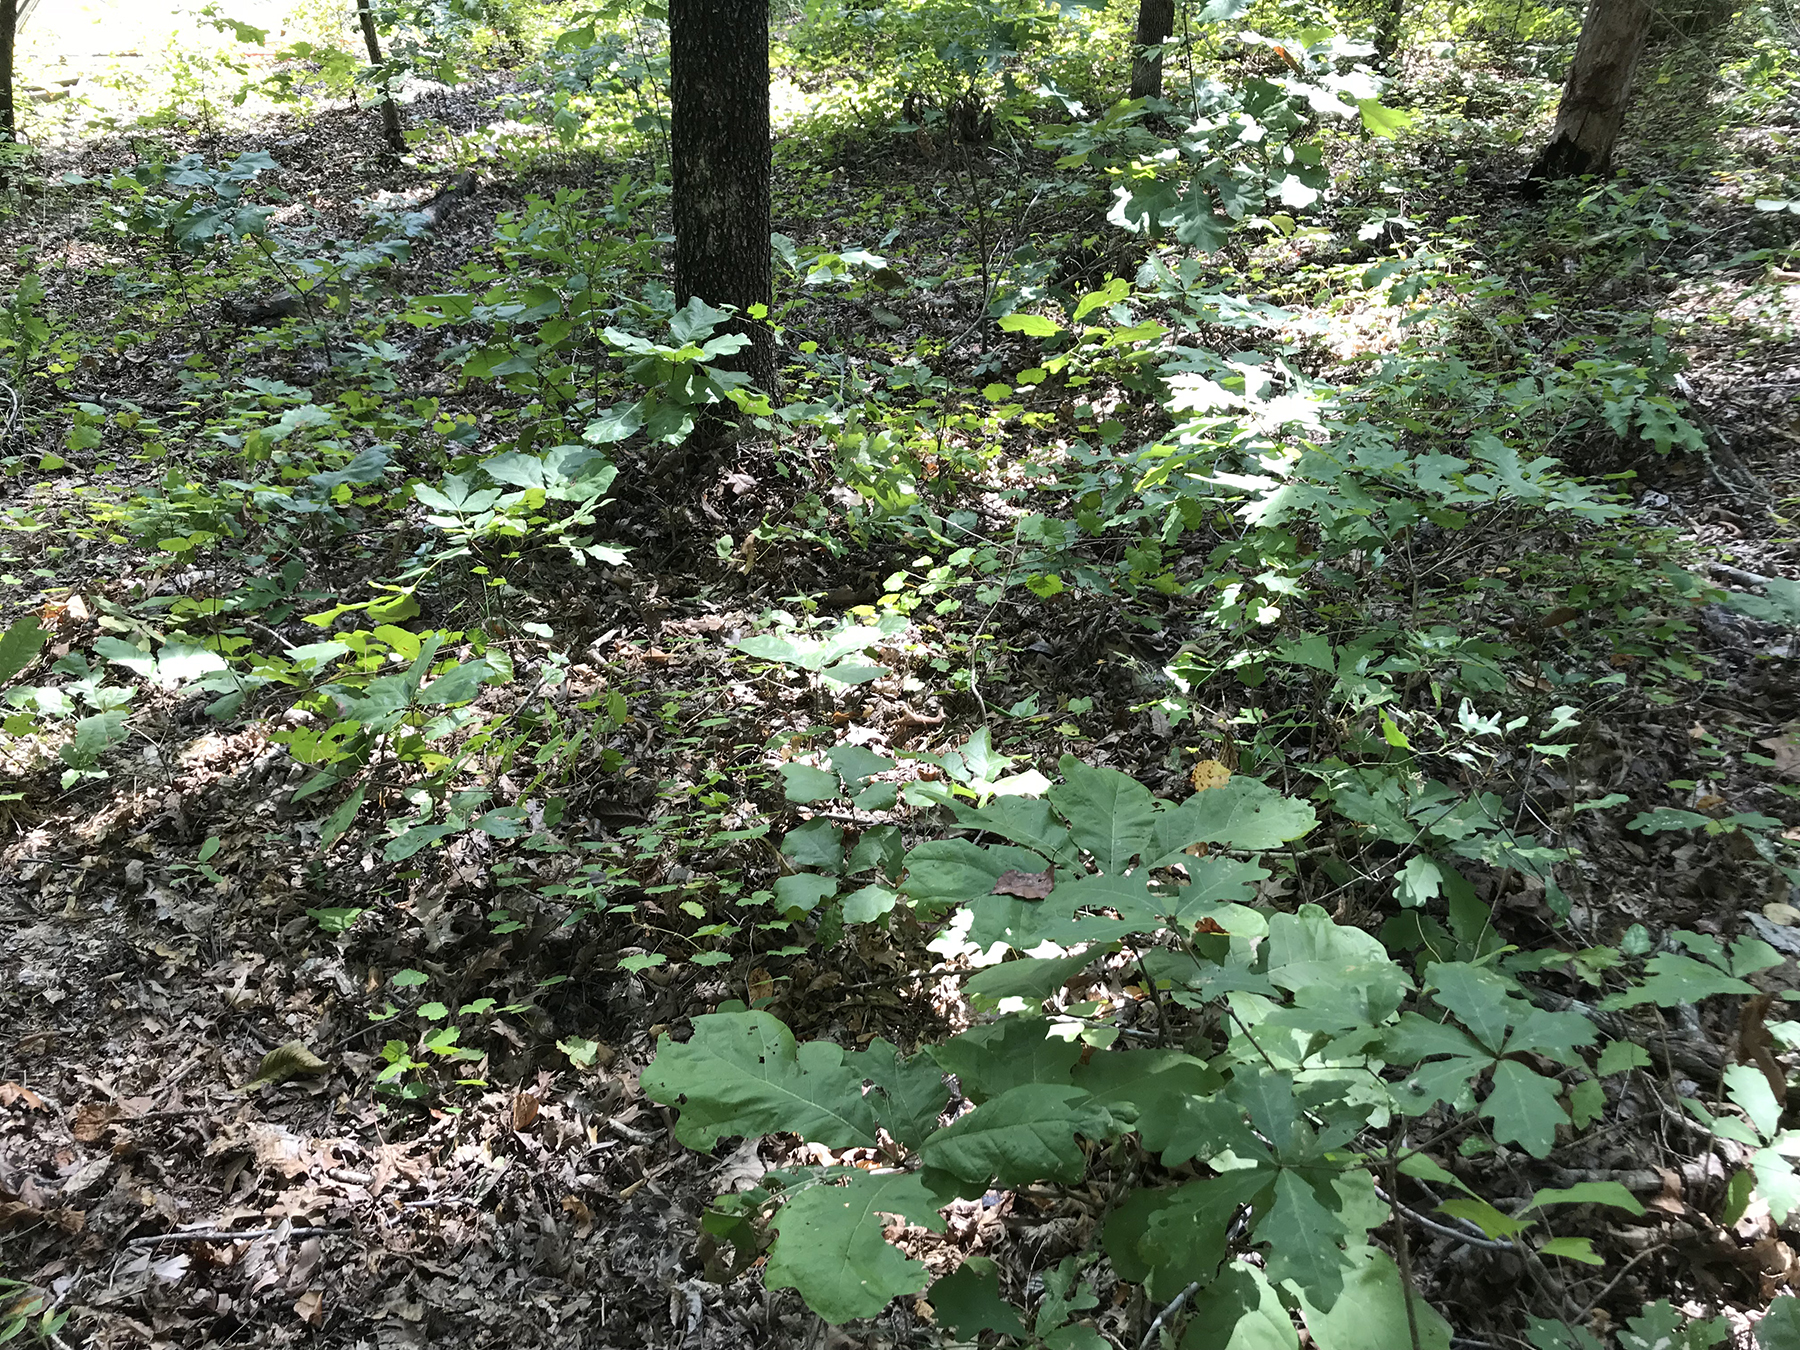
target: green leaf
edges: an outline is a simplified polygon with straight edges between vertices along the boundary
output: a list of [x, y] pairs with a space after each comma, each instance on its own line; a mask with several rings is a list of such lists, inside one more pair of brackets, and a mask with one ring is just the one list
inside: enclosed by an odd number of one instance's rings
[[990, 1258], [971, 1256], [950, 1275], [942, 1278], [932, 1285], [927, 1296], [939, 1319], [961, 1339], [973, 1341], [981, 1331], [992, 1331], [1021, 1338], [1026, 1338], [1026, 1329], [1016, 1309], [1002, 1298], [999, 1292], [999, 1273], [997, 1265]]
[[856, 890], [843, 897], [841, 908], [844, 923], [870, 923], [891, 912], [898, 900], [898, 895], [893, 891], [879, 885], [870, 884]]
[[1180, 1350], [1298, 1350], [1299, 1340], [1288, 1310], [1259, 1268], [1235, 1261], [1210, 1285], [1198, 1291], [1188, 1302], [1189, 1322]]
[[877, 1091], [865, 1096], [874, 1109], [877, 1124], [906, 1149], [916, 1149], [935, 1128], [950, 1095], [943, 1070], [929, 1054], [921, 1053], [902, 1061], [893, 1045], [878, 1037], [863, 1051], [846, 1056], [849, 1069], [873, 1083]]
[[897, 762], [857, 745], [837, 745], [830, 750], [827, 757], [849, 790], [858, 790], [873, 776], [890, 771], [897, 767]]
[[419, 698], [424, 703], [435, 706], [444, 706], [469, 702], [475, 697], [481, 685], [495, 678], [497, 672], [485, 660], [473, 660], [459, 665], [439, 677], [420, 691]]
[[1532, 1221], [1522, 1221], [1504, 1214], [1487, 1201], [1470, 1197], [1455, 1197], [1439, 1205], [1437, 1211], [1474, 1223], [1489, 1239], [1506, 1240], [1532, 1227]]
[[1040, 338], [1050, 337], [1062, 330], [1062, 325], [1054, 320], [1045, 316], [1015, 312], [1000, 319], [999, 326], [1002, 331], [1023, 333], [1028, 336]]
[[1648, 1002], [1667, 1007], [1696, 1002], [1717, 994], [1755, 994], [1755, 988], [1744, 981], [1727, 975], [1710, 965], [1679, 953], [1661, 953], [1650, 958], [1646, 964], [1647, 975], [1638, 985], [1607, 997], [1599, 1003], [1601, 1009], [1610, 1011], [1633, 1007]]
[[1087, 1094], [1077, 1087], [1031, 1081], [999, 1094], [924, 1140], [919, 1153], [923, 1163], [974, 1184], [1023, 1185], [1045, 1180], [1076, 1184], [1086, 1172], [1086, 1157], [1076, 1136], [1104, 1137], [1111, 1121], [1105, 1112], [1090, 1105]]
[[1634, 1215], [1644, 1215], [1645, 1208], [1632, 1192], [1617, 1182], [1585, 1182], [1563, 1189], [1539, 1189], [1525, 1209], [1529, 1210], [1555, 1204], [1601, 1204], [1623, 1209]]
[[430, 844], [457, 833], [466, 828], [466, 823], [459, 821], [450, 821], [411, 827], [385, 845], [383, 851], [383, 859], [389, 863], [403, 861]]
[[834, 1325], [878, 1314], [895, 1296], [923, 1291], [932, 1280], [924, 1264], [906, 1257], [886, 1241], [880, 1214], [895, 1214], [932, 1231], [943, 1232], [946, 1225], [937, 1210], [953, 1197], [934, 1193], [918, 1173], [875, 1173], [850, 1169], [841, 1184], [818, 1184], [796, 1194], [770, 1220], [778, 1235], [769, 1252], [763, 1280], [769, 1288], [795, 1288], [813, 1311]]
[[1253, 851], [1273, 848], [1307, 833], [1317, 824], [1317, 814], [1309, 804], [1285, 797], [1254, 778], [1234, 777], [1222, 786], [1195, 793], [1179, 805], [1161, 809], [1155, 818], [1153, 858], [1145, 861], [1159, 863], [1177, 861], [1182, 850], [1196, 843], [1220, 844], [1228, 847]]
[[354, 820], [365, 799], [367, 790], [366, 786], [358, 786], [324, 823], [321, 829], [320, 842], [320, 853], [326, 851], [345, 834]]
[[1066, 781], [1048, 790], [1048, 800], [1069, 822], [1072, 841], [1093, 856], [1096, 868], [1103, 874], [1119, 874], [1149, 846], [1156, 817], [1155, 800], [1146, 787], [1115, 769], [1089, 766], [1072, 756], [1063, 756], [1058, 767]]
[[913, 849], [905, 857], [906, 875], [901, 889], [921, 906], [946, 906], [990, 894], [1001, 873], [1011, 870], [1041, 873], [1048, 864], [1038, 854], [1010, 846], [980, 847], [965, 839], [928, 842]]
[[1579, 1131], [1605, 1118], [1605, 1093], [1599, 1078], [1587, 1078], [1570, 1088], [1568, 1106], [1572, 1122]]
[[1800, 1350], [1800, 1298], [1790, 1294], [1772, 1299], [1763, 1317], [1757, 1325], [1755, 1334], [1758, 1350]]
[[789, 763], [780, 766], [779, 770], [784, 782], [784, 795], [787, 800], [798, 803], [809, 803], [838, 797], [840, 790], [838, 775], [807, 764]]
[[1375, 99], [1365, 98], [1356, 101], [1362, 125], [1367, 132], [1376, 137], [1391, 138], [1396, 136], [1413, 122], [1415, 116], [1407, 111], [1388, 108]]
[[[1319, 1307], [1329, 1310], [1337, 1300], [1349, 1261], [1342, 1244], [1351, 1232], [1338, 1212], [1321, 1201], [1321, 1190], [1299, 1169], [1283, 1167], [1276, 1175], [1271, 1206], [1255, 1227], [1256, 1240], [1270, 1244], [1265, 1264], [1269, 1279], [1278, 1284], [1290, 1281]], [[1324, 1193], [1338, 1199], [1335, 1193], [1324, 1187]]]
[[844, 1065], [844, 1051], [826, 1041], [809, 1042], [797, 1050], [792, 1032], [766, 1012], [704, 1014], [695, 1018], [693, 1038], [682, 1044], [662, 1035], [655, 1058], [642, 1077], [642, 1089], [653, 1101], [682, 1108], [675, 1135], [687, 1147], [708, 1151], [725, 1135], [757, 1136], [784, 1131], [833, 1148], [874, 1146], [876, 1122], [873, 1107], [862, 1092], [862, 1076]]
[[1105, 1241], [1115, 1260], [1125, 1259], [1127, 1267], [1141, 1261], [1148, 1292], [1157, 1299], [1170, 1299], [1192, 1281], [1210, 1282], [1229, 1251], [1229, 1235], [1243, 1206], [1266, 1206], [1276, 1176], [1267, 1168], [1241, 1168], [1179, 1186], [1141, 1220], [1141, 1233], [1128, 1254], [1119, 1251], [1137, 1225], [1128, 1217], [1116, 1232], [1109, 1223]]
[[1502, 1060], [1494, 1066], [1492, 1089], [1482, 1103], [1479, 1114], [1493, 1122], [1495, 1138], [1501, 1143], [1518, 1142], [1534, 1157], [1546, 1158], [1554, 1145], [1556, 1125], [1568, 1123], [1568, 1117], [1557, 1097], [1557, 1083], [1512, 1060]]
[[1070, 1085], [1070, 1071], [1082, 1052], [1079, 1042], [1049, 1035], [1050, 1024], [1045, 1018], [1008, 1018], [991, 1025], [974, 1027], [926, 1050], [946, 1072], [957, 1074], [964, 1096], [978, 1105], [1020, 1084]]
[[1590, 1239], [1583, 1237], [1558, 1237], [1545, 1242], [1539, 1250], [1541, 1255], [1561, 1257], [1596, 1266], [1604, 1265], [1604, 1259], [1593, 1250]]
[[1761, 1137], [1766, 1140], [1774, 1139], [1779, 1130], [1783, 1108], [1761, 1070], [1753, 1065], [1735, 1064], [1724, 1070], [1723, 1081], [1728, 1098], [1743, 1110]]
[[1010, 997], [1039, 1000], [1047, 997], [1105, 953], [1097, 949], [1088, 952], [1061, 958], [1025, 958], [1006, 961], [979, 971], [963, 980], [964, 993], [995, 1003]]
[[836, 873], [844, 863], [843, 830], [823, 817], [817, 817], [801, 824], [784, 836], [780, 852], [800, 867], [825, 869]]
[[40, 626], [35, 616], [27, 616], [13, 622], [0, 637], [0, 686], [9, 682], [34, 661], [49, 636]]
[[1426, 970], [1425, 980], [1434, 990], [1434, 1000], [1457, 1017], [1484, 1047], [1497, 1054], [1504, 1044], [1506, 1027], [1531, 1006], [1513, 998], [1505, 980], [1489, 969], [1458, 962], [1434, 964]]
[[[1329, 1310], [1318, 1307], [1302, 1289], [1300, 1293], [1301, 1312], [1308, 1332], [1318, 1350], [1401, 1350], [1414, 1344], [1409, 1330], [1408, 1299], [1393, 1259], [1361, 1244], [1350, 1253], [1351, 1268], [1344, 1275], [1341, 1293]], [[1445, 1319], [1414, 1291], [1410, 1296], [1413, 1320], [1417, 1325], [1419, 1350], [1450, 1350], [1452, 1331]]]
[[804, 872], [778, 878], [773, 887], [777, 909], [784, 913], [809, 913], [822, 901], [835, 894], [838, 883], [836, 877]]
[[1396, 876], [1395, 897], [1403, 907], [1415, 908], [1422, 907], [1439, 894], [1444, 880], [1443, 872], [1435, 860], [1423, 854], [1418, 854], [1409, 859]]

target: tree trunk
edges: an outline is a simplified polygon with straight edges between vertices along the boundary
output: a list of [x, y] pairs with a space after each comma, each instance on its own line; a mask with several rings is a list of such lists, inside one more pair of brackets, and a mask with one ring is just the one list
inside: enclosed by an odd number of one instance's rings
[[1538, 157], [1526, 179], [1532, 183], [1607, 172], [1628, 102], [1634, 73], [1648, 30], [1652, 12], [1651, 0], [1590, 0], [1550, 141]]
[[1378, 23], [1374, 41], [1378, 66], [1384, 70], [1389, 68], [1398, 49], [1404, 17], [1404, 0], [1387, 0]]
[[773, 389], [777, 367], [769, 327], [747, 315], [751, 305], [772, 305], [771, 196], [768, 0], [669, 0], [672, 200], [676, 299], [680, 305], [697, 296], [708, 304], [736, 306], [740, 317], [732, 327], [752, 338], [752, 344], [732, 362], [764, 390]]
[[1133, 62], [1129, 98], [1162, 98], [1163, 90], [1163, 61], [1161, 47], [1172, 35], [1175, 15], [1174, 0], [1140, 0], [1134, 42]]
[[[381, 99], [379, 105], [384, 138], [390, 150], [397, 156], [404, 153], [406, 147], [398, 108], [387, 82], [383, 80], [380, 85]], [[383, 61], [375, 19], [370, 0], [357, 0], [357, 14], [371, 66], [379, 67]]]
[[16, 36], [19, 15], [17, 0], [0, 0], [0, 139], [11, 142], [16, 140], [16, 121], [14, 75]]

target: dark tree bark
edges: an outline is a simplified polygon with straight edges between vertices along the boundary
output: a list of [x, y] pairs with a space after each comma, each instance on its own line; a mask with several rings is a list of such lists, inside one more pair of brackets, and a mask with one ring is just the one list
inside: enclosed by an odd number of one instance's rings
[[1398, 49], [1404, 17], [1404, 0], [1386, 0], [1378, 23], [1374, 41], [1378, 63], [1382, 69], [1388, 69]]
[[1527, 177], [1527, 184], [1607, 172], [1629, 100], [1633, 77], [1649, 28], [1652, 11], [1650, 0], [1590, 0], [1550, 141], [1541, 152]]
[[751, 305], [772, 305], [772, 291], [768, 0], [669, 0], [672, 203], [676, 296], [679, 305], [696, 296], [711, 305], [735, 305], [741, 318], [733, 327], [753, 340], [733, 363], [762, 389], [773, 389], [777, 365], [768, 325], [747, 317]]
[[[381, 99], [379, 105], [384, 139], [392, 153], [397, 156], [405, 152], [405, 144], [399, 110], [385, 79], [380, 85]], [[379, 67], [383, 61], [375, 18], [370, 0], [357, 0], [357, 14], [371, 66]]]
[[1172, 36], [1175, 13], [1174, 0], [1140, 0], [1134, 42], [1133, 62], [1129, 98], [1162, 98], [1163, 88], [1163, 60], [1161, 46]]
[[14, 77], [15, 51], [19, 14], [18, 0], [0, 0], [0, 138], [8, 142], [16, 141], [16, 119]]

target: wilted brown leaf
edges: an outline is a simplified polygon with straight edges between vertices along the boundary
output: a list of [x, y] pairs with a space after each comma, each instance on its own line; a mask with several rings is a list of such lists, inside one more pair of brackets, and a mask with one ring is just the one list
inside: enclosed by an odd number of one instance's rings
[[750, 972], [747, 979], [749, 999], [752, 1004], [773, 996], [775, 988], [773, 978], [767, 969], [758, 966]]
[[20, 1084], [12, 1081], [0, 1082], [0, 1107], [9, 1108], [21, 1101], [27, 1110], [41, 1111], [47, 1109], [41, 1096]]
[[76, 1108], [71, 1126], [71, 1132], [77, 1141], [86, 1144], [94, 1144], [102, 1139], [111, 1125], [121, 1114], [119, 1107], [113, 1102], [97, 1103], [80, 1103]]
[[1033, 900], [1046, 898], [1054, 888], [1055, 869], [1053, 865], [1042, 873], [1031, 873], [1015, 870], [1007, 870], [999, 875], [990, 894], [1010, 895]]
[[511, 1112], [512, 1118], [512, 1127], [515, 1132], [523, 1132], [530, 1129], [537, 1119], [541, 1107], [538, 1098], [530, 1093], [519, 1093], [513, 1097]]
[[316, 1327], [322, 1324], [324, 1317], [324, 1303], [322, 1291], [315, 1289], [309, 1289], [298, 1298], [293, 1305], [295, 1313], [303, 1322]]
[[1224, 786], [1229, 780], [1232, 771], [1218, 759], [1206, 759], [1195, 764], [1189, 777], [1195, 792], [1203, 791]]

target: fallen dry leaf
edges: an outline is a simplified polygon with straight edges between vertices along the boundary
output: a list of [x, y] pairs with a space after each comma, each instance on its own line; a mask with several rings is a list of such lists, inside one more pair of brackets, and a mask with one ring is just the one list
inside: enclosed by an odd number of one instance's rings
[[1232, 771], [1218, 759], [1208, 759], [1197, 762], [1191, 771], [1190, 780], [1195, 791], [1199, 792], [1224, 786], [1229, 780]]
[[322, 1324], [324, 1316], [324, 1303], [322, 1291], [315, 1289], [309, 1289], [298, 1298], [293, 1305], [295, 1313], [303, 1322], [316, 1327]]
[[16, 1103], [23, 1103], [26, 1109], [39, 1111], [46, 1110], [43, 1098], [28, 1088], [14, 1081], [0, 1082], [0, 1107], [10, 1108]]
[[512, 1117], [512, 1127], [515, 1132], [523, 1132], [530, 1129], [538, 1117], [540, 1106], [538, 1098], [530, 1093], [519, 1093], [513, 1097], [511, 1113]]
[[117, 1104], [112, 1102], [98, 1103], [80, 1103], [76, 1108], [71, 1126], [71, 1132], [77, 1141], [86, 1144], [94, 1144], [102, 1139], [113, 1122], [120, 1118], [121, 1112]]
[[753, 1004], [773, 996], [775, 988], [772, 976], [766, 968], [758, 967], [750, 972], [747, 979], [749, 999]]
[[1042, 873], [1031, 873], [1015, 870], [1007, 870], [999, 875], [990, 894], [1014, 896], [1029, 899], [1044, 899], [1053, 891], [1055, 883], [1055, 868], [1052, 866]]

